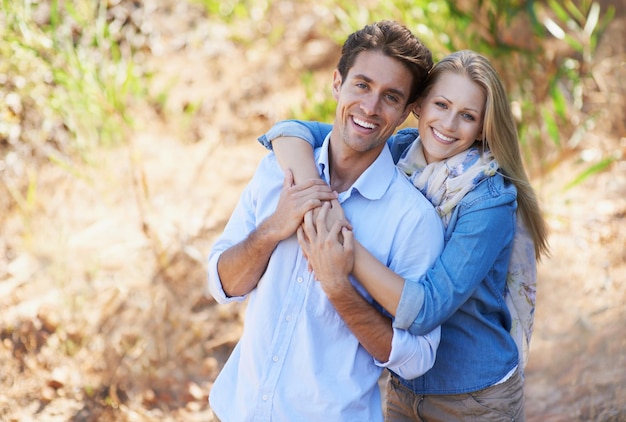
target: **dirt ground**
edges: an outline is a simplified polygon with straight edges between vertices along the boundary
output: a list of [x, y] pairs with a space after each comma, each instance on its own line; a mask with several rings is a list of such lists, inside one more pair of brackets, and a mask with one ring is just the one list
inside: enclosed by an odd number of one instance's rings
[[[88, 165], [78, 164], [71, 173], [55, 165], [44, 166], [36, 176], [36, 197], [29, 209], [18, 208], [1, 219], [0, 256], [0, 421], [211, 421], [207, 398], [213, 381], [240, 333], [243, 306], [219, 306], [203, 295], [205, 258], [265, 150], [254, 139], [304, 101], [304, 91], [297, 72], [306, 67], [329, 79], [336, 56], [327, 40], [314, 37], [314, 27], [327, 17], [283, 10], [283, 18], [300, 30], [272, 48], [262, 40], [243, 50], [226, 41], [222, 27], [205, 23], [197, 10], [174, 2], [168, 10], [155, 10], [150, 19], [155, 29], [152, 50], [161, 52], [148, 60], [155, 73], [152, 90], [170, 92], [166, 110], [136, 109], [137, 129], [128, 145], [92, 152]], [[552, 256], [540, 265], [536, 324], [527, 371], [527, 411], [528, 421], [626, 421], [626, 170], [626, 134], [624, 130], [624, 90], [626, 50], [624, 46], [626, 20], [619, 16], [611, 30], [611, 46], [601, 46], [597, 72], [604, 82], [598, 99], [604, 111], [576, 154], [544, 175], [532, 178], [550, 224]], [[565, 188], [591, 161], [610, 153], [622, 154], [607, 170], [570, 189]], [[182, 111], [194, 104], [201, 104], [193, 118]]]

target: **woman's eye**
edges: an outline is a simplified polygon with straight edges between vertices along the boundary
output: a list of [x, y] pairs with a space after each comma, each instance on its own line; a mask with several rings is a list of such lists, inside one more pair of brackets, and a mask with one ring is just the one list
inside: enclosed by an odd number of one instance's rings
[[435, 105], [440, 108], [444, 108], [445, 110], [446, 106], [443, 102], [435, 102]]
[[463, 118], [469, 121], [474, 121], [476, 120], [474, 116], [470, 114], [465, 113], [465, 114], [462, 115]]

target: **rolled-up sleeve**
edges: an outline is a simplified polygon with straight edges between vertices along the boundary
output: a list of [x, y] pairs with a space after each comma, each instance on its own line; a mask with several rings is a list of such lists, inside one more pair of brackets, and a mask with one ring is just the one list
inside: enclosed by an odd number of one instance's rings
[[[230, 297], [224, 292], [218, 270], [218, 262], [222, 254], [230, 248], [246, 239], [252, 231], [256, 229], [258, 222], [258, 218], [256, 214], [258, 206], [258, 189], [268, 182], [260, 176], [268, 173], [272, 168], [275, 173], [272, 177], [278, 180], [278, 172], [282, 175], [282, 171], [274, 163], [273, 154], [268, 154], [260, 163], [255, 174], [243, 191], [237, 204], [224, 228], [223, 232], [216, 240], [212, 247], [207, 260], [207, 276], [206, 293], [210, 294], [220, 304], [243, 301], [248, 296], [240, 296]], [[276, 206], [273, 202], [267, 206], [274, 210]]]
[[259, 142], [268, 149], [272, 151], [271, 141], [279, 137], [285, 136], [296, 137], [303, 139], [313, 145], [313, 134], [306, 125], [293, 120], [286, 120], [277, 123], [266, 133], [258, 138]]
[[214, 250], [209, 257], [208, 262], [208, 276], [207, 285], [208, 293], [214, 298], [217, 303], [224, 304], [234, 302], [240, 302], [244, 300], [246, 296], [237, 296], [233, 297], [227, 296], [223, 289], [217, 267], [218, 262], [223, 250]]
[[311, 121], [291, 120], [285, 120], [276, 124], [265, 134], [259, 137], [258, 141], [268, 149], [272, 150], [271, 142], [275, 139], [282, 136], [296, 137], [302, 139], [311, 144], [313, 148], [320, 147], [328, 134], [332, 129], [332, 125], [325, 123]]
[[403, 289], [400, 300], [397, 307], [395, 318], [393, 324], [394, 328], [406, 330], [411, 328], [424, 304], [424, 288], [415, 280], [405, 280]]
[[411, 334], [405, 330], [394, 329], [391, 354], [387, 362], [382, 362], [375, 360], [375, 364], [380, 367], [388, 368], [403, 378], [408, 379], [416, 378], [427, 372], [434, 364], [441, 335], [441, 328], [438, 327], [422, 337]]

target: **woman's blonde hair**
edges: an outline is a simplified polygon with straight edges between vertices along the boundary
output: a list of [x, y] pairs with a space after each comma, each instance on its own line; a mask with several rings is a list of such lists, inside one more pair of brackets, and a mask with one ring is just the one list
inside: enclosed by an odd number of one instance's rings
[[517, 190], [518, 214], [522, 219], [531, 234], [534, 241], [536, 259], [548, 253], [547, 226], [540, 209], [537, 198], [525, 171], [520, 150], [518, 134], [508, 98], [500, 78], [488, 59], [478, 53], [468, 50], [464, 50], [450, 54], [434, 65], [428, 77], [423, 94], [425, 96], [441, 75], [446, 72], [452, 72], [465, 75], [482, 88], [486, 96], [483, 124], [483, 142], [484, 148], [489, 149], [498, 163], [502, 174], [514, 184]]

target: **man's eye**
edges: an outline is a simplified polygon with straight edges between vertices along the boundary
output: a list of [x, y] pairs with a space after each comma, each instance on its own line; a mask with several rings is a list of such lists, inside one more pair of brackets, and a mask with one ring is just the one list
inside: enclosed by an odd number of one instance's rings
[[397, 97], [393, 95], [387, 95], [387, 99], [392, 102], [396, 103], [400, 102], [399, 101], [398, 97]]

